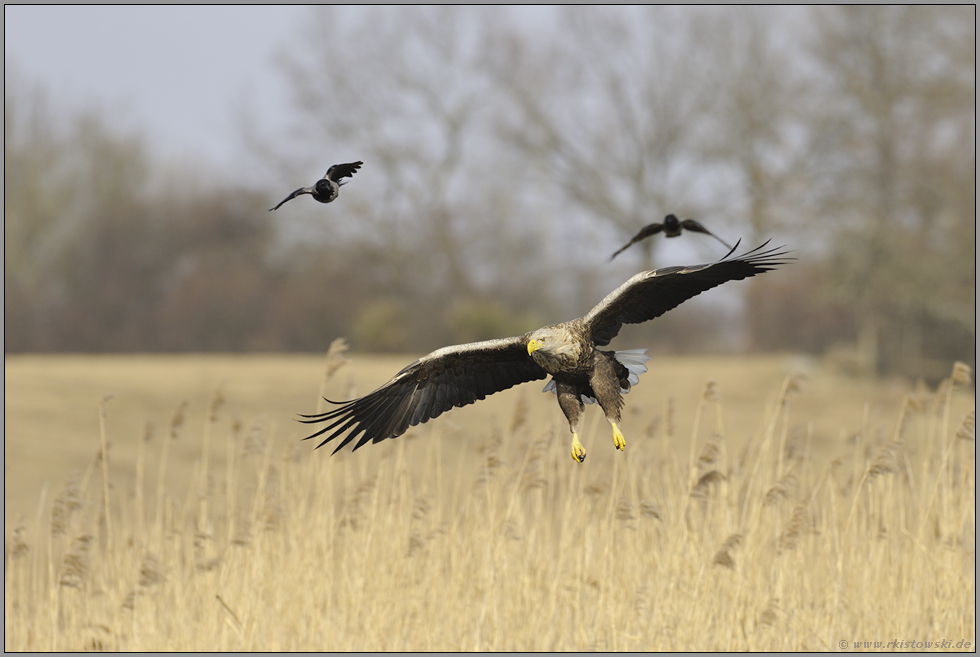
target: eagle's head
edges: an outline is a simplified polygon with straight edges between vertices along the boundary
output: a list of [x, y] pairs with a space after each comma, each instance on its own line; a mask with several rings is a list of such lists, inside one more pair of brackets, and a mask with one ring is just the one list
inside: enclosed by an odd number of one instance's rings
[[535, 362], [551, 374], [574, 368], [577, 364], [581, 354], [581, 344], [568, 329], [559, 325], [539, 329], [531, 333], [527, 346], [528, 354], [533, 358]]

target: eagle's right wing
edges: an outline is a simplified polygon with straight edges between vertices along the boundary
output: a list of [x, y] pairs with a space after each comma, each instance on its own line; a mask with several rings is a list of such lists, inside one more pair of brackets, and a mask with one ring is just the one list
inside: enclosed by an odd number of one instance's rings
[[330, 423], [306, 439], [314, 438], [330, 431], [319, 447], [351, 430], [338, 446], [336, 452], [361, 435], [354, 448], [402, 435], [408, 428], [437, 417], [450, 408], [464, 406], [521, 383], [545, 378], [548, 374], [527, 354], [527, 335], [517, 337], [464, 344], [442, 348], [408, 365], [387, 383], [361, 398], [344, 402], [332, 402], [337, 408], [318, 415], [302, 416], [304, 423]]
[[710, 264], [684, 267], [667, 267], [639, 273], [608, 295], [582, 319], [597, 346], [607, 345], [618, 333], [623, 324], [640, 323], [656, 318], [698, 294], [728, 281], [744, 279], [773, 269], [787, 262], [786, 253], [778, 248], [763, 250], [767, 243], [741, 256], [730, 258], [731, 252], [721, 260]]

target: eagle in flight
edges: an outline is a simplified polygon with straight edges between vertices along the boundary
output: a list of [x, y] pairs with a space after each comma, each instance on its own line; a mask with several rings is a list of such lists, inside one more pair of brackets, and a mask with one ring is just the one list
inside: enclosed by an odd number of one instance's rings
[[634, 244], [658, 233], [663, 232], [666, 237], [675, 237], [681, 235], [682, 230], [706, 234], [715, 238], [729, 249], [733, 248], [711, 232], [698, 222], [692, 219], [679, 220], [674, 214], [668, 214], [662, 222], [650, 224], [644, 227], [635, 235], [631, 238], [629, 242], [618, 250], [609, 258], [610, 263], [618, 255]]
[[301, 422], [312, 424], [327, 423], [307, 439], [325, 436], [317, 447], [344, 436], [334, 453], [355, 440], [355, 450], [370, 442], [376, 443], [403, 435], [408, 428], [430, 420], [455, 407], [462, 407], [519, 384], [552, 377], [543, 390], [555, 392], [572, 434], [571, 456], [580, 463], [587, 455], [580, 441], [584, 403], [598, 403], [611, 427], [614, 447], [625, 450], [625, 439], [619, 426], [624, 396], [646, 370], [644, 350], [614, 351], [604, 349], [624, 325], [644, 322], [660, 316], [694, 296], [731, 280], [742, 280], [774, 269], [790, 260], [785, 251], [766, 247], [769, 242], [740, 256], [732, 257], [734, 249], [719, 261], [707, 265], [666, 267], [638, 273], [612, 292], [583, 317], [537, 329], [521, 336], [443, 347], [406, 366], [387, 383], [361, 398], [343, 402], [325, 401], [337, 407], [317, 415], [302, 415]]
[[333, 165], [327, 171], [323, 178], [317, 181], [313, 186], [297, 189], [269, 211], [275, 211], [285, 203], [303, 194], [311, 194], [315, 200], [321, 203], [330, 203], [338, 197], [340, 187], [348, 182], [342, 178], [351, 178], [364, 163], [361, 161], [350, 163]]

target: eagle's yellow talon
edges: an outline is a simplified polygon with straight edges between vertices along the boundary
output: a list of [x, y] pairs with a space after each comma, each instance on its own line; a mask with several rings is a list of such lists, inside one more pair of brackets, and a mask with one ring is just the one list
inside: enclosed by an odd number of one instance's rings
[[623, 451], [626, 445], [625, 438], [623, 434], [615, 423], [612, 423], [613, 435], [613, 441], [616, 449]]
[[575, 461], [580, 463], [584, 461], [586, 457], [586, 451], [579, 441], [577, 434], [573, 433], [573, 436], [571, 448], [571, 453], [572, 457]]

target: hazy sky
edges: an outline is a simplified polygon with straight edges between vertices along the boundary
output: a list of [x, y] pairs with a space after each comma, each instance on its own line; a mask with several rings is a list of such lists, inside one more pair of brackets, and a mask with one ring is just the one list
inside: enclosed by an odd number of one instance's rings
[[155, 152], [165, 157], [203, 155], [219, 166], [232, 167], [241, 161], [242, 147], [236, 116], [243, 111], [253, 114], [261, 125], [278, 125], [277, 117], [284, 116], [288, 108], [286, 90], [273, 62], [274, 54], [298, 31], [308, 7], [222, 7], [9, 6], [5, 6], [5, 61], [15, 66], [26, 80], [43, 83], [55, 104], [76, 108], [100, 106], [113, 121], [143, 130]]

